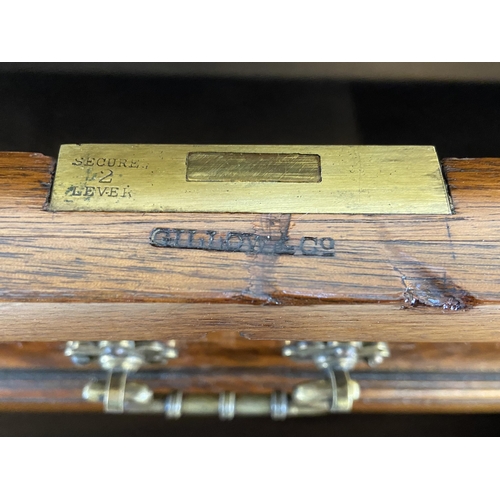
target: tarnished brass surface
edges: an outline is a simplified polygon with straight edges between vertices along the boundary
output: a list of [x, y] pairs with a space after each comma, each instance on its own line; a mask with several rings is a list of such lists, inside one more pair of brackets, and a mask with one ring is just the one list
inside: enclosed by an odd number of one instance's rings
[[295, 183], [308, 182], [321, 182], [320, 156], [307, 154], [254, 153], [206, 153], [200, 152], [187, 154], [187, 180], [205, 182], [291, 182]]
[[[55, 211], [217, 212], [389, 214], [450, 214], [451, 208], [439, 163], [434, 148], [429, 146], [294, 146], [166, 145], [84, 145], [61, 145], [49, 209]], [[286, 162], [270, 162], [268, 174], [259, 166], [255, 182], [249, 182], [255, 165], [256, 155], [265, 155], [266, 162], [283, 154], [295, 159], [300, 155], [314, 155], [319, 158], [322, 173], [319, 181], [298, 181], [293, 173], [288, 176], [287, 182], [279, 181], [278, 176], [286, 177]], [[195, 169], [195, 173], [187, 168], [188, 154], [213, 153], [214, 169], [210, 163], [210, 155], [204, 157], [204, 167]], [[221, 157], [226, 159], [226, 173], [219, 169]], [[306, 178], [312, 179], [311, 174], [311, 162]], [[204, 180], [200, 177], [202, 169], [208, 177]], [[241, 167], [236, 159], [242, 157]]]

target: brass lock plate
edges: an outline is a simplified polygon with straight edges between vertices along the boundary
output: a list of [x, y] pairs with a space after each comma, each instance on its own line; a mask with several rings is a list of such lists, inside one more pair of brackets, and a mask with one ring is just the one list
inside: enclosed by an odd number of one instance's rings
[[52, 211], [169, 212], [304, 213], [343, 214], [451, 214], [450, 201], [435, 149], [430, 146], [305, 146], [205, 145], [126, 145], [82, 144], [61, 146], [49, 206]]

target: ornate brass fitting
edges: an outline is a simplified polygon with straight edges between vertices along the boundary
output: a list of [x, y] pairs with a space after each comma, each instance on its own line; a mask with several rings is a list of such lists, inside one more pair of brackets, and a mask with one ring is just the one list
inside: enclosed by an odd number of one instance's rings
[[103, 402], [105, 413], [124, 413], [126, 403], [145, 405], [153, 401], [153, 391], [145, 385], [127, 381], [128, 374], [137, 371], [145, 364], [166, 364], [169, 359], [177, 358], [178, 352], [175, 346], [175, 341], [170, 341], [166, 343], [157, 341], [142, 342], [128, 341], [114, 341], [85, 342], [71, 341], [66, 344], [65, 355], [70, 357], [75, 364], [82, 365], [98, 362], [103, 370], [107, 370], [107, 381], [103, 383], [93, 381], [86, 385], [81, 396], [86, 400]]
[[288, 341], [282, 351], [282, 355], [301, 361], [313, 361], [317, 367], [325, 372], [326, 379], [301, 384], [295, 388], [293, 395], [296, 401], [311, 405], [324, 403], [325, 398], [331, 400], [330, 412], [351, 412], [353, 402], [359, 398], [359, 385], [350, 378], [349, 371], [353, 369], [359, 360], [363, 360], [371, 367], [378, 365], [386, 358], [390, 356], [390, 350], [385, 342], [343, 342], [331, 341], [327, 342], [311, 341], [300, 341], [292, 343]]
[[283, 349], [283, 355], [300, 360], [314, 361], [318, 368], [325, 371], [326, 378], [297, 384], [290, 394], [278, 390], [268, 395], [254, 394], [238, 394], [231, 392], [222, 392], [218, 394], [184, 394], [179, 391], [174, 391], [163, 398], [155, 397], [153, 391], [145, 384], [127, 381], [127, 375], [148, 363], [165, 363], [178, 354], [174, 343], [121, 341], [117, 342], [68, 342], [65, 354], [72, 358], [75, 363], [84, 364], [97, 360], [108, 373], [106, 381], [91, 380], [83, 389], [82, 398], [92, 402], [102, 402], [106, 413], [163, 413], [168, 419], [177, 419], [184, 415], [197, 416], [218, 415], [221, 420], [231, 420], [236, 416], [269, 416], [275, 420], [283, 420], [288, 417], [319, 415], [351, 411], [353, 402], [359, 398], [359, 385], [350, 378], [348, 370], [352, 369], [360, 358], [372, 366], [390, 355], [385, 343], [339, 342], [306, 342], [288, 343]]

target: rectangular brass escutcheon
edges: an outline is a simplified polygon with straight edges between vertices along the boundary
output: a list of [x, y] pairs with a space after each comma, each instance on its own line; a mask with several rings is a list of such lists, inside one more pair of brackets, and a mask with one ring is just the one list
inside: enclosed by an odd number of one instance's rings
[[179, 212], [307, 213], [384, 214], [451, 214], [450, 202], [435, 149], [430, 146], [304, 146], [210, 145], [125, 145], [83, 144], [61, 146], [49, 207], [53, 211]]

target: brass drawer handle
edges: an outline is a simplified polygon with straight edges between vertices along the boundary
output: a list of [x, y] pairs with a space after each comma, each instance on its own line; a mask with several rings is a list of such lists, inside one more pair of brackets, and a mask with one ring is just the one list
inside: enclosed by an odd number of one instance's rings
[[127, 381], [128, 375], [137, 371], [142, 365], [164, 363], [178, 355], [174, 340], [167, 343], [157, 341], [149, 342], [120, 341], [116, 342], [67, 342], [65, 353], [77, 364], [86, 364], [96, 360], [107, 373], [106, 381], [93, 380], [86, 384], [81, 397], [90, 402], [101, 402], [105, 413], [164, 413], [166, 418], [177, 419], [184, 415], [201, 416], [218, 415], [221, 420], [231, 420], [236, 416], [269, 416], [275, 420], [283, 420], [288, 417], [307, 416], [350, 412], [354, 401], [360, 398], [359, 384], [350, 378], [349, 372], [361, 358], [371, 366], [381, 363], [390, 353], [386, 343], [340, 342], [318, 342], [304, 341], [293, 343], [287, 342], [283, 350], [283, 355], [301, 361], [313, 361], [324, 374], [324, 378], [298, 383], [290, 393], [276, 391], [270, 394], [238, 394], [231, 392], [200, 394], [184, 394], [176, 390], [164, 396], [155, 396], [153, 391], [145, 384]]

